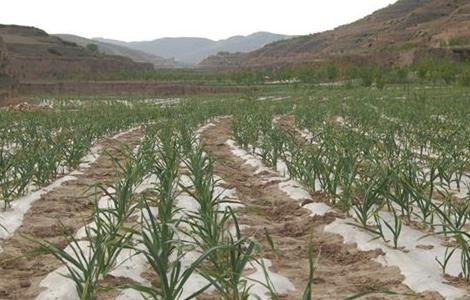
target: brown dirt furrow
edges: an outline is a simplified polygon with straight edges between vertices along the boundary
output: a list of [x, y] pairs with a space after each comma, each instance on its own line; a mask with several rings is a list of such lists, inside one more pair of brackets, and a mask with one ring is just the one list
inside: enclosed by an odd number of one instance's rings
[[63, 248], [67, 245], [63, 231], [59, 224], [63, 224], [69, 233], [74, 233], [88, 222], [93, 213], [95, 200], [100, 197], [93, 188], [97, 183], [110, 184], [116, 179], [116, 171], [115, 164], [105, 152], [122, 162], [125, 158], [126, 149], [133, 149], [140, 141], [144, 131], [139, 129], [127, 133], [115, 139], [105, 138], [99, 142], [104, 150], [97, 160], [87, 169], [74, 180], [66, 182], [60, 187], [42, 196], [40, 200], [36, 201], [25, 216], [23, 223], [12, 238], [0, 243], [4, 251], [0, 255], [0, 299], [34, 299], [40, 292], [39, 284], [44, 277], [62, 264], [50, 254], [43, 254], [31, 257], [23, 257], [38, 246], [23, 236], [31, 236], [45, 239]]
[[[440, 295], [431, 293], [415, 294], [401, 282], [405, 279], [396, 267], [385, 267], [372, 260], [382, 254], [379, 250], [366, 252], [358, 250], [356, 246], [344, 244], [341, 236], [324, 232], [324, 226], [333, 221], [337, 215], [331, 213], [321, 217], [310, 217], [310, 212], [300, 207], [299, 203], [280, 190], [277, 184], [266, 183], [267, 179], [277, 174], [264, 172], [255, 176], [254, 169], [248, 166], [238, 157], [232, 154], [229, 147], [225, 143], [231, 133], [231, 118], [222, 118], [217, 121], [215, 127], [209, 128], [200, 136], [207, 152], [216, 158], [214, 170], [232, 188], [236, 188], [240, 199], [247, 206], [240, 211], [240, 223], [251, 226], [243, 232], [254, 237], [267, 247], [263, 255], [273, 261], [273, 270], [289, 278], [296, 287], [296, 291], [282, 297], [282, 299], [300, 299], [309, 274], [308, 264], [309, 242], [312, 242], [314, 255], [319, 257], [319, 265], [315, 275], [313, 294], [314, 299], [342, 299], [371, 290], [377, 291], [390, 290], [400, 294], [394, 296], [377, 293], [366, 296], [360, 299], [443, 299]], [[265, 227], [276, 242], [277, 254], [269, 250], [264, 231]]]

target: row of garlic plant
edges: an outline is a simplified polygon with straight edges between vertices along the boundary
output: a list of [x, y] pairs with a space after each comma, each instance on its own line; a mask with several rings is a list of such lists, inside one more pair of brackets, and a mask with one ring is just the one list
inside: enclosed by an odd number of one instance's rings
[[31, 237], [30, 238], [38, 244], [43, 251], [51, 253], [65, 265], [68, 271], [67, 275], [74, 283], [79, 299], [86, 300], [96, 299], [99, 283], [106, 275], [116, 267], [116, 260], [123, 250], [134, 247], [134, 238], [136, 227], [129, 223], [131, 218], [139, 209], [133, 193], [149, 170], [148, 157], [143, 150], [147, 148], [142, 146], [137, 153], [128, 152], [128, 160], [124, 163], [114, 160], [117, 170], [117, 179], [114, 184], [109, 185], [97, 184], [95, 188], [96, 196], [101, 194], [104, 196], [96, 200], [94, 213], [91, 219], [91, 223], [85, 225], [85, 238], [70, 234], [64, 227], [64, 235], [68, 244], [67, 248], [63, 249], [48, 241]]
[[[157, 149], [157, 158], [154, 162], [153, 169], [159, 183], [156, 187], [156, 197], [145, 199], [141, 237], [145, 248], [144, 253], [153, 271], [159, 280], [160, 286], [129, 285], [153, 299], [181, 299], [182, 295], [187, 299], [193, 299], [211, 288], [223, 299], [248, 299], [253, 282], [244, 276], [244, 269], [259, 257], [259, 245], [254, 241], [242, 236], [236, 212], [231, 206], [232, 202], [220, 198], [216, 191], [217, 182], [213, 170], [213, 159], [205, 153], [204, 149], [197, 141], [193, 126], [189, 126], [186, 118], [185, 123], [167, 124], [159, 131]], [[207, 284], [189, 294], [183, 294], [186, 285], [196, 273], [205, 278]], [[188, 194], [197, 204], [196, 211], [186, 210], [177, 204], [178, 195], [182, 192]], [[189, 253], [197, 253], [197, 258], [188, 266], [184, 266], [183, 259]], [[264, 285], [270, 291], [272, 299], [277, 299], [273, 287], [269, 285], [270, 280], [266, 277], [266, 283], [256, 282]], [[190, 185], [181, 182], [182, 164], [190, 181]]]
[[[199, 106], [189, 103], [163, 109], [159, 113], [159, 120], [146, 126], [145, 137], [135, 153], [130, 153], [127, 163], [122, 166], [118, 164], [119, 178], [114, 185], [99, 188], [111, 199], [110, 207], [103, 208], [97, 204], [93, 218], [93, 226], [87, 226], [85, 250], [82, 242], [68, 235], [69, 251], [59, 248], [44, 240], [35, 240], [43, 249], [52, 253], [67, 266], [70, 278], [74, 281], [80, 299], [95, 299], [101, 281], [116, 265], [117, 258], [124, 248], [132, 249], [135, 255], [144, 255], [151, 270], [158, 279], [157, 286], [137, 283], [120, 286], [120, 288], [131, 288], [152, 299], [180, 299], [186, 284], [195, 273], [207, 279], [207, 285], [184, 298], [193, 299], [211, 287], [224, 299], [248, 299], [252, 284], [242, 273], [248, 265], [257, 260], [259, 249], [256, 242], [242, 236], [235, 210], [215, 192], [216, 182], [213, 172], [213, 159], [205, 153], [201, 145], [195, 141], [195, 127], [209, 117], [227, 114], [236, 104], [217, 102]], [[177, 197], [182, 192], [188, 193], [197, 203], [197, 211], [185, 211], [177, 205]], [[145, 193], [135, 195], [136, 188], [148, 175], [157, 178], [155, 185]], [[188, 267], [183, 264], [184, 256], [191, 251], [196, 251], [198, 257]], [[180, 182], [182, 164], [188, 171], [191, 187], [186, 186]], [[271, 291], [272, 298], [276, 299], [272, 286], [266, 283], [266, 288]], [[137, 223], [130, 221], [133, 215], [139, 215]], [[304, 299], [309, 299], [310, 293]]]
[[137, 125], [144, 123], [153, 122], [161, 117], [177, 117], [185, 118], [195, 112], [199, 115], [208, 117], [226, 114], [236, 105], [228, 95], [228, 100], [222, 100], [209, 98], [199, 101], [183, 101], [183, 103], [156, 105], [139, 100], [130, 100], [126, 102], [135, 104], [130, 106], [112, 98], [105, 101], [99, 99], [70, 101], [65, 100], [51, 111], [39, 111], [23, 112], [0, 110], [0, 205], [3, 210], [8, 209], [12, 201], [28, 193], [32, 189], [41, 187], [48, 184], [66, 172], [78, 168], [81, 160], [89, 151], [92, 145], [96, 143], [99, 138], [112, 135]]
[[20, 112], [0, 111], [0, 202], [5, 210], [10, 206], [11, 201], [26, 194], [31, 186], [38, 188], [46, 185], [66, 172], [78, 168], [81, 160], [100, 137], [111, 135], [129, 128], [154, 117], [159, 111], [155, 109], [149, 110], [144, 107], [134, 109], [124, 108], [120, 104], [104, 105], [96, 104], [81, 110], [70, 110], [43, 112]]
[[[470, 217], [470, 201], [468, 193], [463, 199], [452, 194], [469, 188], [463, 180], [468, 174], [470, 167], [468, 108], [463, 107], [461, 98], [444, 105], [439, 101], [420, 96], [412, 95], [405, 99], [392, 101], [366, 98], [356, 99], [331, 99], [327, 101], [310, 101], [303, 99], [282, 104], [245, 102], [245, 106], [236, 113], [233, 122], [233, 136], [239, 144], [257, 154], [269, 165], [276, 167], [278, 159], [282, 158], [287, 165], [290, 176], [299, 180], [314, 191], [318, 189], [327, 195], [330, 203], [355, 217], [359, 226], [386, 241], [385, 229], [392, 233], [394, 248], [398, 247], [403, 222], [410, 224], [416, 221], [428, 232], [439, 234], [456, 241], [439, 261], [445, 273], [446, 264], [457, 248], [462, 250], [461, 263], [463, 276], [470, 280], [470, 235], [466, 232], [465, 227]], [[291, 128], [286, 128], [272, 121], [280, 111], [288, 112], [287, 105], [292, 106], [297, 128], [306, 129], [309, 133], [308, 142], [299, 138], [299, 132]], [[386, 221], [379, 213], [384, 210], [391, 213], [394, 221]]]

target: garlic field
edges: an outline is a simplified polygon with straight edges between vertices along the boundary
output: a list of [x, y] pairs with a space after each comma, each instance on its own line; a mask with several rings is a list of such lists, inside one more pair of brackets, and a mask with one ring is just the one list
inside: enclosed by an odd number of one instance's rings
[[129, 98], [84, 99], [74, 98], [31, 100], [49, 106], [50, 110], [23, 112], [0, 110], [0, 299], [349, 299], [470, 299], [470, 89], [409, 86], [384, 89], [332, 87], [271, 87], [250, 93], [161, 99]]

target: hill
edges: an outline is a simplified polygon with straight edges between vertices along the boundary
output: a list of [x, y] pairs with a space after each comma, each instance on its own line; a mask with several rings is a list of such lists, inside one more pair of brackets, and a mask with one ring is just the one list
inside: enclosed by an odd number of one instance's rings
[[175, 58], [177, 61], [189, 64], [197, 64], [209, 56], [214, 55], [220, 52], [249, 52], [260, 48], [272, 42], [289, 38], [289, 36], [264, 32], [259, 32], [246, 36], [235, 36], [227, 39], [215, 41], [210, 39], [190, 37], [168, 38], [162, 38], [151, 41], [131, 42], [127, 43], [125, 42], [100, 38], [93, 39], [98, 41], [131, 48], [167, 58]]
[[470, 2], [466, 0], [400, 0], [395, 3], [351, 24], [341, 26], [333, 30], [306, 36], [302, 36], [269, 44], [262, 48], [247, 54], [213, 56], [200, 63], [202, 67], [212, 68], [259, 67], [320, 61], [331, 58], [364, 57], [370, 60], [376, 60], [385, 63], [409, 64], [426, 53], [432, 53], [438, 55], [468, 55], [467, 49], [470, 45]]
[[150, 64], [138, 63], [128, 58], [114, 55], [106, 55], [64, 40], [58, 37], [52, 36], [40, 29], [29, 27], [13, 25], [0, 25], [0, 38], [2, 38], [9, 58], [9, 65], [12, 73], [20, 80], [77, 79], [93, 79], [115, 73], [123, 72], [152, 71], [154, 67]]
[[104, 42], [97, 40], [93, 40], [74, 35], [68, 34], [53, 34], [56, 36], [66, 41], [75, 43], [80, 46], [85, 47], [91, 44], [94, 44], [98, 46], [98, 51], [105, 54], [110, 55], [116, 55], [120, 56], [127, 57], [136, 62], [149, 63], [153, 64], [155, 68], [167, 68], [182, 67], [172, 59], [166, 59], [162, 57], [138, 50], [123, 46], [111, 43]]
[[2, 102], [9, 98], [14, 94], [16, 87], [16, 81], [12, 75], [11, 72], [8, 58], [8, 54], [4, 42], [0, 36], [0, 107], [2, 104]]

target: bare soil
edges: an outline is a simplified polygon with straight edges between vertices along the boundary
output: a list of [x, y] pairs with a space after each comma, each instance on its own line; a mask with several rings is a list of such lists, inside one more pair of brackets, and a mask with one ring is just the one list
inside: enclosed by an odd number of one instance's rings
[[0, 97], [0, 110], [10, 110], [10, 108], [21, 104], [25, 102], [25, 100], [19, 97], [11, 97], [7, 96], [4, 98]]

